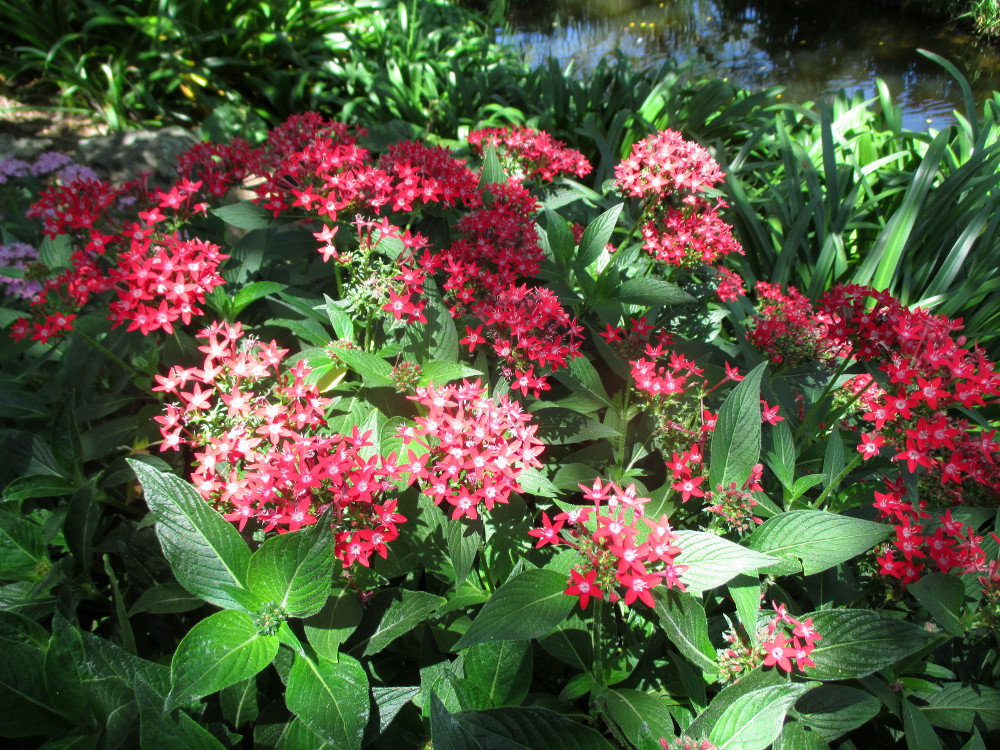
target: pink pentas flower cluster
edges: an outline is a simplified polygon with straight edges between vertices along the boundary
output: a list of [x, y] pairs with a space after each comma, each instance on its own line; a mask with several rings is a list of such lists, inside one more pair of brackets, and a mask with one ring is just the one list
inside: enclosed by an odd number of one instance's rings
[[109, 304], [110, 317], [114, 326], [127, 324], [129, 331], [138, 330], [143, 336], [159, 329], [171, 334], [176, 320], [190, 325], [193, 317], [202, 315], [205, 295], [224, 282], [218, 271], [220, 262], [229, 257], [218, 246], [195, 238], [183, 240], [176, 234], [154, 235], [154, 229], [137, 223], [132, 226], [129, 248], [119, 254], [118, 265], [109, 272], [109, 280], [116, 285], [117, 300]]
[[415, 424], [402, 425], [398, 433], [408, 451], [408, 463], [399, 465], [401, 472], [408, 474], [408, 484], [417, 483], [423, 492], [438, 505], [446, 504], [452, 518], [478, 518], [484, 507], [489, 512], [497, 503], [509, 503], [510, 492], [520, 492], [519, 476], [527, 469], [542, 466], [538, 458], [545, 446], [534, 436], [538, 426], [531, 424], [532, 416], [505, 395], [491, 399], [486, 387], [478, 380], [455, 385], [417, 387], [414, 395], [408, 397], [422, 407], [423, 415], [415, 418]]
[[730, 645], [717, 652], [721, 682], [735, 682], [757, 666], [776, 667], [789, 674], [796, 670], [800, 672], [815, 664], [810, 657], [815, 648], [815, 644], [824, 638], [814, 629], [812, 618], [799, 619], [791, 615], [783, 604], [772, 603], [775, 613], [764, 627], [758, 629], [751, 640], [734, 630], [724, 636]]
[[354, 429], [351, 435], [323, 434], [324, 413], [328, 400], [319, 396], [315, 386], [305, 384], [310, 368], [300, 360], [288, 373], [281, 370], [281, 360], [287, 352], [272, 341], [267, 345], [245, 336], [241, 325], [213, 324], [201, 334], [205, 359], [202, 368], [173, 367], [166, 376], [158, 375], [155, 389], [176, 400], [166, 403], [164, 415], [156, 418], [164, 439], [160, 450], [190, 450], [196, 467], [190, 479], [201, 496], [242, 531], [251, 523], [254, 530], [288, 532], [315, 523], [328, 509], [335, 534], [335, 553], [346, 568], [353, 564], [368, 566], [371, 555], [387, 556], [387, 544], [398, 536], [397, 525], [407, 519], [396, 513], [395, 482], [400, 476], [393, 456], [384, 457], [370, 451], [369, 435]]
[[725, 256], [743, 253], [743, 249], [732, 233], [732, 228], [718, 213], [727, 206], [723, 201], [707, 197], [724, 177], [717, 163], [705, 148], [668, 129], [654, 134], [634, 145], [631, 154], [615, 168], [615, 181], [618, 189], [624, 196], [641, 198], [643, 205], [639, 222], [644, 250], [668, 268], [682, 268], [716, 284], [718, 297], [724, 301], [734, 300], [743, 290], [743, 280], [733, 271], [718, 265]]
[[547, 133], [528, 127], [484, 128], [470, 133], [467, 140], [479, 156], [483, 156], [488, 144], [497, 148], [502, 165], [516, 179], [537, 179], [547, 182], [562, 174], [584, 177], [592, 171], [592, 166], [580, 152], [570, 148]]
[[677, 539], [666, 515], [657, 520], [644, 517], [644, 506], [650, 499], [638, 495], [634, 485], [623, 488], [612, 482], [605, 484], [598, 476], [591, 487], [580, 484], [584, 498], [593, 504], [559, 512], [551, 520], [547, 513], [542, 514], [542, 527], [530, 530], [528, 534], [538, 539], [537, 548], [548, 544], [569, 546], [579, 551], [584, 560], [571, 570], [566, 594], [579, 597], [580, 608], [586, 609], [592, 599], [616, 602], [622, 599], [627, 606], [638, 600], [650, 607], [656, 606], [651, 591], [658, 586], [686, 588], [680, 578], [688, 567], [675, 561], [682, 549], [675, 544]]
[[682, 736], [670, 741], [664, 738], [659, 738], [659, 743], [664, 750], [717, 750], [717, 746], [706, 740], [698, 740], [683, 734]]

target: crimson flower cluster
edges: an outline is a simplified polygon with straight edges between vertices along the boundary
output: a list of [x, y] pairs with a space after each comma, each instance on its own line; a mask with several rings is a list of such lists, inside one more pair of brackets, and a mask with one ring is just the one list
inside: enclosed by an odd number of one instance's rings
[[[585, 559], [570, 571], [571, 579], [565, 593], [578, 597], [581, 608], [586, 609], [591, 599], [617, 601], [624, 599], [625, 605], [632, 605], [637, 599], [650, 607], [656, 606], [650, 591], [661, 584], [685, 590], [680, 577], [688, 567], [675, 561], [682, 550], [675, 543], [677, 539], [666, 515], [657, 520], [644, 517], [644, 506], [649, 499], [637, 495], [636, 486], [630, 485], [624, 489], [612, 482], [605, 484], [598, 476], [591, 487], [579, 485], [584, 492], [584, 499], [593, 502], [593, 507], [582, 506], [560, 512], [551, 519], [546, 512], [542, 514], [542, 527], [530, 530], [528, 534], [539, 539], [535, 547], [563, 544], [578, 550]], [[639, 520], [648, 528], [642, 529]]]
[[[642, 227], [643, 248], [658, 260], [670, 266], [694, 269], [715, 264], [726, 255], [743, 253], [742, 247], [732, 235], [732, 228], [718, 214], [727, 205], [720, 200], [710, 201], [704, 196], [725, 177], [708, 151], [696, 143], [685, 140], [680, 133], [668, 129], [652, 135], [635, 144], [631, 154], [615, 168], [615, 182], [622, 195], [643, 199]], [[733, 271], [728, 271], [723, 278], [723, 296], [730, 299], [742, 286]]]
[[785, 605], [772, 603], [775, 613], [764, 627], [757, 630], [751, 642], [733, 630], [724, 637], [730, 645], [717, 653], [720, 670], [720, 681], [733, 682], [759, 665], [766, 667], [775, 666], [788, 673], [816, 665], [809, 656], [823, 636], [814, 629], [812, 618], [800, 620], [788, 613]]
[[790, 367], [807, 366], [818, 362], [828, 366], [847, 353], [844, 345], [830, 335], [830, 319], [828, 315], [818, 313], [809, 299], [793, 287], [788, 287], [787, 292], [782, 290], [780, 285], [759, 281], [754, 288], [758, 301], [756, 316], [747, 333], [748, 339], [758, 350], [767, 355], [774, 364]]
[[403, 425], [398, 433], [408, 451], [408, 463], [399, 465], [400, 471], [409, 474], [407, 484], [418, 483], [422, 491], [438, 505], [445, 503], [451, 507], [451, 518], [478, 518], [483, 506], [489, 512], [497, 503], [508, 504], [510, 493], [523, 490], [517, 479], [525, 469], [542, 466], [538, 458], [544, 446], [535, 436], [537, 425], [530, 424], [532, 416], [505, 395], [495, 399], [488, 396], [488, 391], [480, 380], [454, 385], [417, 387], [414, 395], [408, 397], [426, 410], [425, 416], [415, 417], [415, 425]]
[[506, 170], [518, 180], [537, 178], [542, 181], [551, 181], [561, 173], [581, 177], [590, 173], [592, 166], [580, 152], [569, 148], [562, 142], [553, 138], [547, 133], [529, 127], [483, 128], [470, 133], [467, 140], [479, 156], [483, 156], [486, 146], [491, 145], [498, 149], [500, 159]]
[[335, 553], [346, 569], [354, 563], [368, 567], [372, 553], [387, 557], [387, 544], [398, 536], [397, 524], [407, 520], [396, 512], [395, 481], [400, 475], [393, 456], [383, 457], [368, 450], [372, 444], [355, 428], [351, 436], [321, 434], [327, 400], [319, 396], [316, 388], [304, 382], [311, 369], [300, 360], [287, 374], [279, 367], [286, 350], [245, 337], [241, 325], [214, 324], [203, 332], [205, 360], [201, 368], [172, 367], [166, 376], [157, 376], [157, 390], [177, 399], [167, 404], [164, 415], [156, 418], [164, 438], [161, 451], [190, 446], [196, 466], [191, 479], [200, 495], [242, 531], [251, 520], [256, 530], [286, 532], [314, 523], [329, 508], [335, 533]]
[[894, 536], [891, 541], [880, 546], [876, 558], [880, 574], [898, 580], [903, 587], [922, 578], [926, 572], [934, 571], [944, 573], [970, 573], [985, 570], [986, 556], [981, 544], [983, 539], [970, 524], [952, 518], [950, 508], [936, 518], [926, 511], [927, 501], [911, 501], [901, 479], [894, 481], [884, 479], [885, 492], [875, 492], [875, 507], [881, 520], [894, 521]]

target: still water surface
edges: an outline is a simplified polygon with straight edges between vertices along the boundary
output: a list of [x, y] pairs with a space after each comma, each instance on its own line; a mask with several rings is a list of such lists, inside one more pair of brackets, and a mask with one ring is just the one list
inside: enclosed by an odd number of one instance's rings
[[539, 0], [514, 4], [508, 17], [510, 26], [500, 38], [520, 50], [531, 64], [540, 64], [553, 55], [565, 65], [573, 61], [581, 73], [618, 47], [638, 66], [701, 58], [718, 75], [753, 90], [782, 85], [784, 100], [799, 102], [823, 100], [841, 89], [876, 96], [875, 78], [885, 79], [897, 103], [903, 108], [903, 125], [914, 130], [939, 129], [953, 122], [952, 111], [961, 107], [962, 95], [957, 82], [937, 64], [918, 54], [917, 49], [927, 49], [952, 61], [970, 81], [981, 111], [981, 102], [1000, 87], [1000, 50], [940, 21], [904, 14], [869, 1], [847, 0], [675, 0], [657, 3], [640, 0]]

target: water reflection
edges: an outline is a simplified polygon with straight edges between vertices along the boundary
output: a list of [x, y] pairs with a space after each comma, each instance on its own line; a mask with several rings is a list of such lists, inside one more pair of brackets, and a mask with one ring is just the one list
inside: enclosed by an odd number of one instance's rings
[[978, 102], [987, 97], [1000, 85], [1000, 53], [972, 37], [935, 20], [903, 15], [870, 2], [818, 0], [675, 0], [663, 3], [632, 0], [537, 0], [531, 3], [514, 3], [510, 15], [510, 29], [503, 39], [521, 49], [529, 63], [539, 64], [551, 55], [584, 71], [618, 47], [638, 66], [654, 65], [667, 60], [703, 59], [715, 73], [754, 90], [779, 85], [785, 88], [784, 98], [795, 102], [825, 99], [841, 89], [874, 97], [876, 76], [885, 80], [903, 112], [904, 125], [913, 129], [940, 128], [952, 121], [951, 110], [961, 107], [961, 88], [940, 66], [916, 53], [920, 47], [951, 60], [971, 82]]

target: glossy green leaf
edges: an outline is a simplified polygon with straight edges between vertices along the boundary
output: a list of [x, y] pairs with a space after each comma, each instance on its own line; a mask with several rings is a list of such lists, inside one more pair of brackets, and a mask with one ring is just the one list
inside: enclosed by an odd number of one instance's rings
[[763, 750], [772, 744], [780, 732], [788, 711], [796, 700], [818, 683], [788, 683], [763, 688], [741, 695], [729, 705], [712, 728], [708, 738], [720, 750]]
[[941, 685], [941, 689], [928, 697], [927, 704], [920, 709], [932, 724], [947, 730], [970, 732], [976, 724], [988, 732], [1000, 731], [1000, 690], [986, 685], [946, 682]]
[[334, 533], [328, 522], [297, 531], [271, 537], [254, 553], [250, 561], [248, 573], [248, 587], [261, 601], [274, 603], [286, 615], [294, 617], [307, 617], [320, 611], [329, 597], [336, 561], [334, 553]]
[[211, 213], [216, 215], [229, 225], [240, 229], [249, 230], [264, 229], [275, 223], [273, 215], [261, 205], [245, 201], [211, 209]]
[[289, 709], [323, 740], [339, 750], [360, 749], [370, 710], [368, 679], [360, 663], [348, 656], [342, 654], [337, 663], [320, 656], [315, 661], [305, 656], [296, 656], [289, 675], [286, 687], [286, 702]]
[[481, 688], [489, 698], [491, 707], [518, 705], [528, 693], [531, 684], [532, 670], [532, 647], [529, 641], [494, 641], [475, 644], [467, 649], [464, 660], [464, 666], [466, 678]]
[[744, 377], [728, 395], [719, 411], [718, 419], [711, 439], [709, 484], [713, 488], [720, 484], [727, 486], [734, 482], [741, 488], [749, 477], [753, 468], [759, 461], [761, 449], [761, 420], [760, 385], [766, 363], [762, 363]]
[[579, 265], [584, 268], [588, 267], [603, 253], [611, 238], [615, 226], [625, 204], [620, 203], [607, 210], [594, 219], [585, 229], [579, 245], [577, 257]]
[[351, 652], [359, 656], [366, 656], [377, 653], [386, 647], [395, 639], [413, 630], [415, 626], [425, 621], [444, 603], [445, 599], [427, 592], [399, 589], [382, 593], [381, 597], [390, 597], [390, 603], [378, 621], [373, 632], [351, 648]]
[[816, 666], [807, 668], [806, 673], [809, 678], [824, 680], [838, 680], [860, 678], [891, 665], [923, 649], [934, 640], [934, 636], [924, 629], [903, 620], [892, 618], [870, 610], [836, 609], [815, 612], [802, 618], [812, 617], [815, 630], [823, 637], [810, 655]]
[[567, 586], [567, 576], [553, 570], [537, 569], [526, 571], [515, 576], [502, 585], [483, 606], [462, 638], [455, 644], [454, 649], [458, 650], [487, 641], [523, 640], [541, 637], [552, 631], [572, 609], [577, 600], [563, 593]]
[[705, 609], [701, 602], [692, 595], [674, 590], [665, 590], [660, 586], [652, 591], [656, 604], [654, 609], [667, 636], [677, 649], [695, 666], [702, 671], [712, 675], [717, 674], [716, 652], [708, 636], [708, 624]]
[[965, 587], [961, 579], [954, 575], [936, 572], [925, 574], [920, 580], [910, 583], [908, 590], [924, 608], [929, 611], [935, 622], [951, 634], [960, 637], [964, 635], [965, 628], [962, 622], [963, 604], [965, 597]]
[[770, 517], [743, 542], [750, 548], [785, 560], [769, 568], [765, 571], [783, 576], [802, 571], [808, 576], [860, 555], [892, 533], [891, 526], [817, 510], [796, 510]]
[[339, 585], [333, 591], [322, 609], [303, 623], [305, 634], [310, 643], [319, 654], [335, 661], [339, 652], [340, 645], [346, 641], [354, 631], [362, 619], [362, 608], [358, 593], [349, 586]]
[[[674, 736], [675, 728], [668, 707], [676, 702], [668, 698], [662, 698], [634, 689], [619, 688], [602, 692], [608, 715], [618, 726], [624, 735], [637, 744], [638, 750], [659, 750], [661, 747], [658, 741], [660, 737], [669, 739]], [[637, 739], [644, 735], [649, 739], [643, 741]]]
[[611, 750], [612, 746], [595, 730], [554, 711], [538, 707], [501, 708], [477, 711], [462, 711], [450, 715], [440, 701], [432, 697], [431, 718], [431, 733], [434, 750], [484, 750], [491, 748], [509, 750], [520, 749], [555, 748], [562, 750]]
[[710, 533], [687, 530], [681, 530], [675, 533], [681, 552], [676, 559], [676, 563], [688, 566], [688, 570], [682, 573], [680, 577], [689, 593], [698, 594], [726, 583], [738, 575], [768, 567], [774, 564], [776, 558]]
[[262, 635], [252, 617], [246, 613], [232, 610], [222, 610], [197, 623], [184, 637], [178, 645], [171, 662], [171, 690], [167, 700], [168, 710], [173, 707], [218, 691], [254, 676], [270, 664], [279, 649], [279, 639], [273, 635]]
[[811, 691], [799, 700], [795, 708], [796, 714], [806, 726], [820, 734], [826, 741], [831, 742], [867, 723], [879, 713], [882, 707], [878, 699], [870, 693], [853, 687], [835, 684], [823, 684]]
[[3, 499], [12, 502], [19, 502], [31, 498], [39, 498], [58, 497], [72, 494], [76, 489], [76, 484], [70, 480], [57, 475], [46, 473], [19, 477], [8, 483], [3, 489]]
[[630, 279], [621, 284], [610, 299], [611, 301], [629, 305], [656, 306], [688, 304], [697, 300], [682, 289], [675, 283], [648, 277]]
[[203, 606], [204, 602], [201, 598], [192, 596], [179, 584], [172, 582], [157, 584], [143, 592], [128, 610], [129, 617], [139, 613], [160, 614], [188, 612]]
[[157, 522], [156, 530], [166, 557], [179, 583], [191, 593], [223, 608], [254, 609], [256, 603], [246, 587], [247, 575], [251, 555], [249, 549], [235, 528], [210, 507], [189, 484], [174, 475], [161, 472], [131, 458], [128, 462], [142, 484], [146, 502]]

